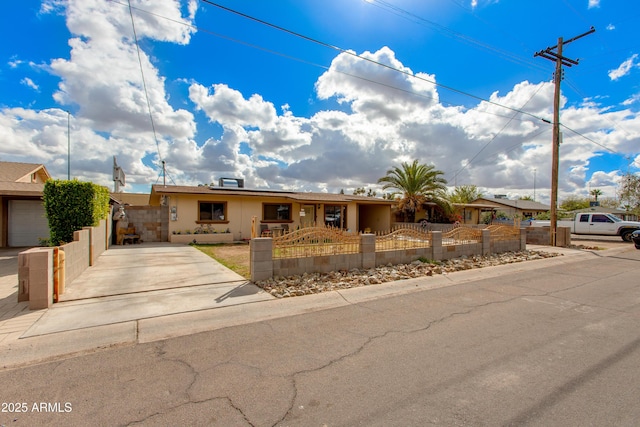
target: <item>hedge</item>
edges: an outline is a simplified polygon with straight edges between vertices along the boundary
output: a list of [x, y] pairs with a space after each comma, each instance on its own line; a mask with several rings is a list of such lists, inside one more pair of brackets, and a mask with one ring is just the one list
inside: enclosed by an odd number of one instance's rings
[[85, 227], [98, 225], [100, 220], [108, 218], [109, 214], [109, 202], [110, 198], [109, 191], [106, 187], [87, 182], [81, 182], [77, 180], [49, 180], [45, 183], [43, 195], [44, 206], [50, 229], [50, 245], [56, 246], [73, 241], [73, 232]]

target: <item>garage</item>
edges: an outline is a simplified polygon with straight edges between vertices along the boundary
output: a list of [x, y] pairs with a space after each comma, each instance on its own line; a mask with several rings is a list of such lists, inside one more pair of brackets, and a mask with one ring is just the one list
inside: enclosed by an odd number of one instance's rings
[[40, 243], [40, 239], [49, 239], [49, 229], [42, 200], [8, 200], [8, 246], [13, 247], [38, 246]]

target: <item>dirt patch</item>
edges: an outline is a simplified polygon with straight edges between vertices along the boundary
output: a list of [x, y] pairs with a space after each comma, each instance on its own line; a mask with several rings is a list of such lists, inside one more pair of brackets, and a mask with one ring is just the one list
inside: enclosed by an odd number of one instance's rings
[[614, 236], [578, 236], [572, 235], [571, 239], [572, 247], [579, 249], [590, 249], [601, 250], [628, 247], [633, 243], [623, 241], [620, 237]]
[[239, 243], [235, 244], [226, 244], [204, 245], [193, 245], [195, 247], [216, 260], [228, 268], [239, 274], [246, 279], [250, 279], [250, 249], [248, 243]]

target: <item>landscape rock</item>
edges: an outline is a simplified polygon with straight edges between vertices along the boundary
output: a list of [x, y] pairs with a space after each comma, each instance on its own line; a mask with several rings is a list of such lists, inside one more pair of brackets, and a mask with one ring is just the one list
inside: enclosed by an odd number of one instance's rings
[[526, 251], [510, 252], [485, 256], [477, 255], [448, 260], [427, 262], [415, 261], [409, 264], [395, 265], [388, 265], [363, 271], [356, 268], [346, 271], [336, 271], [328, 273], [306, 273], [298, 276], [276, 277], [267, 280], [254, 282], [255, 284], [277, 298], [299, 296], [350, 288], [374, 285], [392, 281], [442, 274], [465, 270], [541, 259], [559, 256], [562, 254], [539, 251]]

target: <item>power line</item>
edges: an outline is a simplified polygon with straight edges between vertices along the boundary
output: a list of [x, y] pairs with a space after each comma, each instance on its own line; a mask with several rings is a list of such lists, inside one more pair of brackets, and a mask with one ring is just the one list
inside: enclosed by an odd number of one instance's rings
[[370, 58], [365, 57], [354, 52], [316, 39], [299, 33], [269, 22], [249, 15], [216, 3], [210, 0], [200, 0], [203, 2], [220, 9], [285, 33], [322, 46], [377, 65], [422, 81], [474, 99], [528, 116], [548, 123], [548, 120], [529, 112], [519, 110], [481, 97], [434, 81], [411, 73], [380, 62]]
[[[348, 50], [326, 43], [243, 13], [215, 3], [210, 0], [201, 0], [206, 3], [242, 17], [314, 43], [380, 66], [437, 86], [487, 103], [498, 107], [510, 110], [517, 113], [510, 117], [475, 108], [471, 109], [479, 112], [509, 119], [509, 123], [515, 120], [521, 121], [524, 119], [518, 119], [517, 114], [525, 115], [549, 124], [552, 121], [522, 110], [507, 106], [436, 82], [413, 74], [407, 71], [367, 58]], [[305, 60], [257, 45], [233, 38], [190, 24], [138, 8], [132, 7], [129, 0], [129, 10], [134, 9], [161, 18], [234, 42], [292, 60], [330, 71], [330, 67]], [[432, 97], [356, 75], [334, 69], [335, 72], [385, 87], [427, 99], [434, 99]], [[566, 127], [572, 132], [607, 150], [617, 154], [616, 152], [586, 136], [574, 130]], [[148, 95], [147, 98], [148, 109], [160, 158], [161, 159], [158, 141], [156, 135]], [[139, 48], [136, 35], [136, 45], [142, 72]], [[506, 126], [493, 137], [492, 142]], [[457, 176], [470, 162], [455, 174]], [[476, 154], [475, 159], [486, 146]], [[121, 4], [118, 0], [109, 0]], [[145, 92], [146, 95], [146, 84], [144, 84]]]
[[130, 15], [134, 38], [137, 54], [139, 64], [141, 73], [143, 88], [145, 95], [150, 120], [154, 138], [155, 141], [159, 159], [162, 161], [162, 157], [154, 123], [146, 82], [144, 74], [140, 51], [137, 34], [136, 32], [133, 14], [130, 0], [128, 0], [129, 11]]
[[[426, 27], [431, 27], [445, 35], [471, 45], [476, 46], [494, 53], [514, 63], [525, 65], [529, 68], [540, 70], [545, 70], [545, 68], [530, 60], [503, 49], [498, 48], [489, 44], [473, 38], [467, 35], [427, 19], [415, 13], [392, 4], [384, 0], [369, 0], [367, 3], [405, 19]], [[458, 3], [456, 4], [466, 10], [466, 8]]]
[[[476, 40], [463, 34], [421, 17], [418, 15], [384, 0], [372, 0], [367, 2], [384, 10], [387, 10], [394, 14], [408, 19], [413, 18], [419, 23], [426, 23], [441, 30], [445, 33], [462, 40], [467, 41], [499, 54], [506, 54], [507, 59], [512, 58], [518, 58], [510, 53]], [[567, 129], [579, 136], [615, 154], [620, 154], [609, 148], [578, 132], [567, 127]], [[586, 20], [567, 0], [563, 0], [567, 7], [581, 19]], [[513, 61], [516, 62], [521, 62], [533, 68], [542, 69], [530, 61], [525, 60]], [[581, 96], [585, 99], [586, 97], [578, 88], [569, 81], [566, 83], [571, 87]], [[467, 8], [455, 0], [451, 1], [468, 12]], [[616, 128], [616, 123], [607, 118]], [[575, 38], [565, 42], [565, 44], [575, 40]], [[455, 176], [465, 168], [463, 167]], [[623, 129], [628, 136], [630, 134]], [[504, 129], [503, 128], [496, 136]], [[484, 150], [485, 146], [480, 151]]]
[[[190, 24], [152, 12], [132, 6], [132, 9], [181, 25], [189, 27], [200, 32], [206, 33], [225, 40], [288, 59], [294, 61], [329, 71], [331, 67], [324, 65], [290, 55], [271, 49], [218, 33], [205, 28]], [[419, 97], [433, 100], [434, 98], [430, 96], [412, 91], [364, 77], [338, 70], [333, 70], [334, 72], [374, 84], [392, 89]], [[468, 110], [518, 121], [525, 121], [525, 119], [517, 118], [514, 116], [507, 116], [473, 107]], [[439, 100], [441, 104], [452, 106], [453, 104], [440, 98]], [[126, 6], [127, 5], [115, 0], [108, 0], [114, 3]], [[479, 98], [477, 99], [496, 105], [501, 105]], [[542, 118], [543, 122], [550, 124], [550, 120]], [[409, 76], [413, 76], [412, 74], [404, 73]], [[401, 71], [394, 68], [392, 70]], [[432, 83], [437, 86], [437, 83]]]
[[[465, 163], [465, 165], [457, 171], [454, 175], [454, 179], [456, 179], [458, 175], [482, 153], [509, 125], [513, 120], [517, 114], [514, 115], [504, 126], [472, 157], [472, 159]], [[520, 108], [524, 108], [538, 93], [542, 86], [541, 84], [536, 91]]]

